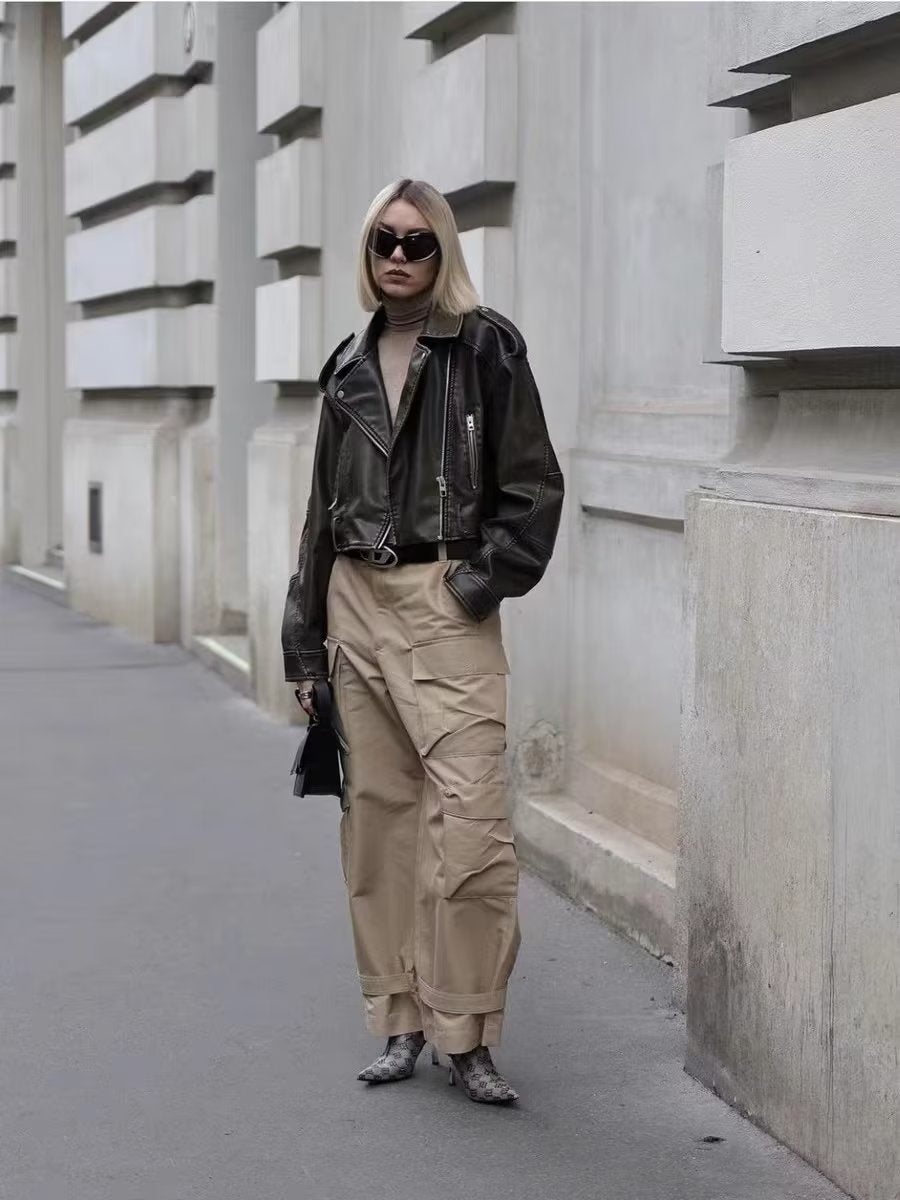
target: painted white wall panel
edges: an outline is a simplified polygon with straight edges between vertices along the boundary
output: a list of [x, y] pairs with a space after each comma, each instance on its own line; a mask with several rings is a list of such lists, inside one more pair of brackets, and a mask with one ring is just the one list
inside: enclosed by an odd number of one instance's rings
[[214, 382], [214, 356], [215, 314], [213, 305], [197, 305], [180, 309], [152, 309], [70, 323], [67, 327], [67, 387], [82, 389], [100, 389], [162, 387], [174, 388], [212, 386]]
[[117, 119], [80, 138], [65, 148], [66, 213], [74, 215], [151, 183], [183, 183], [195, 173], [214, 169], [215, 154], [215, 99], [213, 87], [198, 84], [182, 97], [155, 97]]
[[723, 261], [723, 347], [730, 353], [786, 353], [809, 350], [900, 346], [900, 161], [897, 154], [897, 132], [900, 127], [900, 94], [766, 130], [729, 142], [725, 163]]
[[158, 286], [180, 286], [195, 282], [213, 280], [215, 275], [215, 234], [216, 206], [212, 195], [197, 196], [185, 205], [163, 205], [144, 209], [123, 218], [71, 234], [66, 243], [66, 294], [68, 302], [80, 302], [98, 297]]
[[257, 254], [262, 258], [298, 248], [314, 248], [322, 245], [322, 140], [317, 138], [300, 138], [257, 162], [256, 183], [257, 230]]
[[15, 108], [14, 103], [10, 102], [0, 103], [0, 165], [6, 166], [15, 164], [17, 152], [17, 128]]
[[450, 193], [494, 183], [513, 183], [516, 178], [517, 144], [517, 64], [515, 35], [493, 34], [481, 37], [427, 66], [415, 80], [406, 110], [406, 144], [410, 175], [430, 180], [441, 192]]
[[14, 88], [16, 80], [16, 50], [14, 38], [11, 33], [0, 32], [0, 88]]
[[461, 233], [461, 242], [465, 259], [471, 276], [482, 303], [507, 315], [512, 310], [515, 294], [515, 260], [514, 237], [512, 229], [480, 227]]
[[734, 61], [727, 64], [731, 69], [752, 64], [858, 27], [900, 13], [900, 3], [871, 0], [853, 0], [846, 2], [823, 2], [760, 4], [734, 4], [726, 6], [734, 10], [731, 23], [734, 30]]
[[407, 38], [436, 41], [474, 22], [483, 20], [495, 11], [505, 7], [503, 3], [495, 3], [490, 0], [478, 0], [474, 2], [460, 2], [453, 0], [410, 0], [401, 6], [403, 35]]
[[0, 332], [0, 391], [16, 391], [18, 387], [17, 355], [18, 347], [18, 335], [14, 332]]
[[296, 276], [256, 289], [256, 350], [257, 358], [256, 377], [258, 381], [311, 381], [317, 378], [322, 365], [321, 330], [321, 279], [310, 276]]
[[16, 317], [18, 310], [17, 283], [17, 272], [18, 268], [16, 259], [10, 257], [0, 259], [0, 318]]
[[[259, 132], [267, 131], [289, 118], [306, 114], [322, 107], [324, 53], [322, 5], [318, 3], [288, 3], [259, 32], [257, 46], [257, 116]], [[343, 70], [340, 61], [334, 65]]]
[[193, 36], [190, 51], [185, 48], [186, 17], [184, 4], [172, 3], [139, 3], [68, 55], [64, 64], [64, 106], [66, 123], [74, 123], [155, 76], [181, 77], [198, 65], [211, 63], [214, 57], [216, 4], [193, 4]]
[[5, 178], [0, 180], [0, 242], [16, 241], [18, 234], [17, 184], [15, 179]]
[[63, 37], [67, 38], [73, 35], [98, 14], [111, 6], [106, 0], [99, 2], [92, 0], [71, 0], [62, 4], [62, 29]]

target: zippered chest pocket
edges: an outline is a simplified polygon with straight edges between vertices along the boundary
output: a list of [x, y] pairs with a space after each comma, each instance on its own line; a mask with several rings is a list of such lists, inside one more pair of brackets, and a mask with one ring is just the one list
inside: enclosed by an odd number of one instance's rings
[[470, 484], [473, 490], [477, 490], [479, 473], [478, 448], [478, 442], [475, 415], [472, 411], [465, 415], [466, 429], [467, 458]]

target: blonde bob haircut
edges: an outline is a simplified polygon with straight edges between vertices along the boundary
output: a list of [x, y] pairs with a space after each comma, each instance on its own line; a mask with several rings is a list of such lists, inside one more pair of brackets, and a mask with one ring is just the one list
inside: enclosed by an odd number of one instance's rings
[[406, 179], [400, 179], [385, 187], [373, 200], [363, 222], [358, 255], [357, 286], [359, 301], [364, 311], [375, 312], [381, 304], [380, 293], [373, 277], [368, 246], [373, 227], [382, 219], [384, 212], [394, 200], [403, 199], [417, 208], [437, 239], [440, 250], [440, 264], [433, 291], [433, 308], [456, 317], [472, 311], [479, 303], [479, 297], [470, 277], [464, 258], [455, 219], [449, 204], [441, 193], [428, 182]]

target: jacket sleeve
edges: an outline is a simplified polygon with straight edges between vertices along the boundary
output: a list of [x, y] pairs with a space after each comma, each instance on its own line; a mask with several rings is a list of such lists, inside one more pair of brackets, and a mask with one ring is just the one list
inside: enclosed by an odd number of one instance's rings
[[538, 391], [523, 348], [503, 358], [496, 370], [494, 391], [485, 407], [484, 441], [486, 481], [493, 484], [494, 500], [488, 515], [481, 521], [481, 551], [449, 573], [445, 583], [471, 615], [482, 621], [507, 597], [524, 595], [542, 578], [551, 557], [559, 525], [564, 492], [563, 477], [549, 437]]
[[327, 653], [324, 644], [327, 633], [327, 591], [334, 560], [329, 509], [343, 427], [327, 399], [323, 396], [314, 459], [311, 490], [299, 547], [297, 571], [290, 579], [283, 617], [282, 636], [286, 680], [293, 681], [328, 677]]

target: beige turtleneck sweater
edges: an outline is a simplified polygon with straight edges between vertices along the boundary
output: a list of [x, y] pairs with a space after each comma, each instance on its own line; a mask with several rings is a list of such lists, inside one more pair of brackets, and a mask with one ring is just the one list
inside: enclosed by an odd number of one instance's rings
[[379, 361], [388, 401], [392, 423], [395, 421], [404, 384], [406, 380], [411, 356], [418, 336], [424, 327], [431, 304], [431, 291], [407, 300], [383, 299], [386, 321], [378, 342]]

